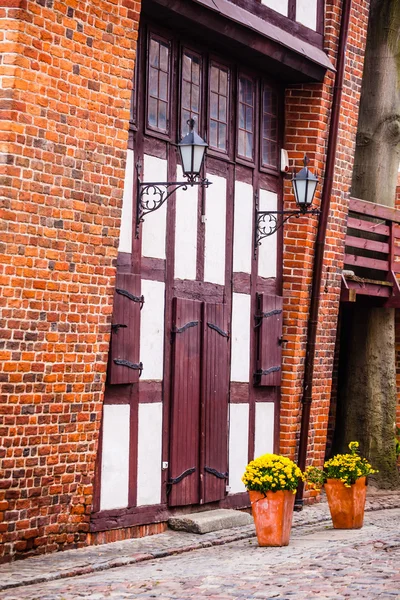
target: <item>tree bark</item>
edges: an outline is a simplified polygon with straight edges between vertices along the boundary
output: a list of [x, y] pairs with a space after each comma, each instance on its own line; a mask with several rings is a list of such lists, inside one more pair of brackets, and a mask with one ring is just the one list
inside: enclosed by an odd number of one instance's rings
[[[397, 397], [395, 360], [394, 310], [361, 305], [357, 302], [356, 306], [345, 308], [343, 312], [342, 339], [338, 395], [337, 422], [334, 445], [334, 451], [344, 451], [351, 440], [359, 440], [361, 451], [380, 472], [373, 478], [381, 488], [399, 487], [400, 482], [395, 453], [395, 421]], [[400, 154], [400, 0], [371, 0], [370, 13], [362, 88], [352, 187], [352, 196], [394, 207]]]

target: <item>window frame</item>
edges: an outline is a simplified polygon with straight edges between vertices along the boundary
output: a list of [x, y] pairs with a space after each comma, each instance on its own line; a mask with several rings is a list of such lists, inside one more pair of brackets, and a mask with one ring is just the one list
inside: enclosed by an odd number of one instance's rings
[[[160, 33], [153, 27], [149, 27], [146, 32], [145, 47], [146, 54], [145, 55], [146, 60], [145, 69], [144, 90], [145, 94], [144, 119], [144, 130], [146, 134], [152, 135], [158, 137], [167, 141], [171, 141], [172, 137], [172, 106], [174, 97], [172, 84], [174, 57], [174, 45], [172, 37], [167, 36]], [[169, 49], [169, 70], [168, 77], [167, 112], [166, 117], [167, 127], [165, 131], [149, 124], [148, 115], [149, 117], [149, 91], [150, 69], [150, 45], [151, 39], [155, 39], [167, 45]]]
[[[237, 161], [248, 166], [255, 166], [257, 153], [259, 152], [258, 143], [258, 137], [256, 128], [257, 124], [257, 116], [259, 111], [258, 106], [258, 97], [259, 81], [260, 77], [247, 71], [239, 70], [238, 69], [236, 81], [236, 92], [237, 97], [236, 108], [235, 137], [236, 142], [235, 155], [236, 162]], [[240, 78], [242, 77], [252, 81], [254, 86], [253, 91], [253, 118], [252, 122], [253, 128], [253, 150], [251, 158], [239, 154], [239, 125], [240, 103]]]
[[177, 128], [177, 136], [179, 140], [188, 132], [181, 132], [183, 104], [182, 106], [183, 90], [183, 56], [186, 51], [200, 58], [200, 82], [199, 86], [200, 90], [199, 95], [199, 119], [196, 125], [196, 130], [199, 135], [203, 136], [204, 132], [206, 116], [206, 110], [205, 110], [207, 102], [204, 98], [206, 86], [204, 84], [206, 80], [204, 71], [206, 66], [206, 57], [200, 52], [194, 49], [190, 46], [186, 44], [182, 44], [178, 51], [178, 79], [179, 77], [178, 86], [179, 92], [178, 105]]
[[[282, 147], [282, 137], [283, 137], [281, 129], [279, 125], [282, 112], [281, 106], [282, 96], [276, 86], [272, 85], [263, 78], [260, 83], [260, 92], [259, 125], [259, 169], [264, 172], [273, 173], [280, 170], [280, 147]], [[276, 167], [263, 163], [263, 126], [264, 104], [264, 91], [266, 87], [276, 94], [276, 98], [277, 108], [275, 117], [277, 122], [277, 132], [276, 143], [277, 147], [276, 154]]]
[[[209, 145], [207, 151], [208, 154], [217, 158], [228, 160], [232, 158], [232, 152], [234, 144], [234, 137], [232, 138], [233, 107], [232, 94], [233, 93], [232, 84], [234, 77], [233, 69], [232, 65], [225, 61], [216, 57], [215, 55], [209, 54], [208, 56], [207, 73], [207, 88], [205, 119], [205, 128], [206, 140]], [[228, 79], [227, 84], [228, 88], [227, 93], [227, 108], [226, 135], [227, 145], [226, 150], [221, 150], [210, 145], [210, 129], [211, 97], [211, 87], [210, 83], [211, 77], [211, 69], [214, 64], [219, 68], [225, 69], [228, 75]]]

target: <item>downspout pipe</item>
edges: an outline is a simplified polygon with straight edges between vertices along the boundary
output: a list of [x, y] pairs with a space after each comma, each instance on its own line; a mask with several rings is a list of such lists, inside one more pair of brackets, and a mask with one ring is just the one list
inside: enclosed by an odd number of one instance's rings
[[[340, 110], [346, 61], [346, 55], [352, 0], [343, 0], [336, 70], [333, 94], [324, 181], [321, 199], [321, 211], [315, 244], [311, 299], [309, 316], [302, 400], [302, 412], [298, 458], [298, 465], [303, 472], [306, 467], [308, 441], [312, 400], [317, 331], [322, 279], [325, 242], [329, 215], [338, 137]], [[296, 510], [302, 509], [304, 501], [304, 484], [302, 481], [298, 488], [295, 505]]]

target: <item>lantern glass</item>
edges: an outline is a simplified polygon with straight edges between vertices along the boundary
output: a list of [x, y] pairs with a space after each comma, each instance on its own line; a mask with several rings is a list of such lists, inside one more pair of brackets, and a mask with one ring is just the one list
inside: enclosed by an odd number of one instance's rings
[[183, 172], [189, 179], [193, 179], [199, 175], [200, 173], [204, 158], [206, 149], [208, 145], [194, 130], [194, 120], [192, 119], [188, 121], [190, 129], [189, 133], [186, 135], [178, 145], [180, 152]]
[[306, 211], [312, 204], [318, 181], [318, 179], [306, 166], [294, 176], [292, 180], [296, 203], [300, 209]]

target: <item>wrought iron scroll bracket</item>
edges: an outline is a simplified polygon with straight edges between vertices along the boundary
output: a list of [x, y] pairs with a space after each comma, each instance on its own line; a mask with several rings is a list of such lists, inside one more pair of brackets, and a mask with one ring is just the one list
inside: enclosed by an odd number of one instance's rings
[[164, 204], [171, 195], [181, 188], [186, 191], [188, 187], [198, 186], [207, 187], [213, 183], [205, 178], [196, 179], [188, 176], [187, 182], [144, 182], [140, 180], [141, 168], [141, 162], [136, 163], [137, 179], [137, 193], [136, 216], [136, 228], [135, 237], [139, 238], [140, 223], [144, 222], [144, 216], [157, 210]]
[[290, 218], [294, 217], [298, 218], [304, 215], [320, 215], [320, 210], [316, 208], [312, 208], [308, 210], [299, 209], [295, 210], [267, 211], [259, 211], [257, 207], [255, 214], [255, 230], [254, 253], [254, 259], [257, 255], [257, 250], [263, 239], [276, 233]]

